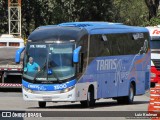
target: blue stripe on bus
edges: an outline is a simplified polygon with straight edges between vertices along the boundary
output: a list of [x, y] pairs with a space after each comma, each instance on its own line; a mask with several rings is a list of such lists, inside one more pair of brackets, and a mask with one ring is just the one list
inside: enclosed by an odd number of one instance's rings
[[136, 85], [136, 95], [145, 93], [145, 90], [149, 88], [149, 70], [148, 66], [150, 63], [150, 55], [148, 54], [137, 55], [139, 54], [135, 55], [129, 55], [117, 56], [99, 57], [95, 58], [88, 66], [85, 73], [84, 74], [78, 82], [79, 83], [93, 82], [97, 82], [97, 98], [107, 98], [119, 96], [127, 96], [130, 85], [131, 82], [134, 81]]
[[24, 87], [32, 90], [39, 91], [56, 91], [63, 90], [67, 88], [75, 85], [76, 84], [76, 80], [69, 81], [65, 83], [59, 84], [34, 84], [27, 82], [23, 80], [22, 79], [22, 83]]

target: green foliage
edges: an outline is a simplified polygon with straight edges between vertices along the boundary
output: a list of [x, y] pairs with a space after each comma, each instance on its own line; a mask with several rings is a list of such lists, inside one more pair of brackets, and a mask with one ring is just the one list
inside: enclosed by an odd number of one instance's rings
[[149, 20], [151, 21], [147, 21], [143, 23], [143, 26], [155, 26], [160, 25], [160, 11], [158, 12], [156, 17], [153, 17]]
[[120, 22], [131, 25], [140, 25], [145, 21], [146, 21], [148, 16], [147, 13], [147, 8], [144, 1], [140, 0], [114, 0], [114, 8], [116, 12], [115, 13], [115, 22]]
[[0, 0], [0, 34], [3, 34], [8, 33], [8, 9], [7, 6], [8, 8], [8, 3], [4, 0]]
[[[97, 0], [45, 0], [22, 0], [22, 34], [24, 38], [28, 38], [27, 37], [33, 30], [39, 26], [47, 25], [56, 24], [63, 22], [80, 21], [100, 21], [117, 22], [126, 24], [131, 25], [145, 26], [152, 25], [156, 25], [160, 23], [160, 13], [157, 14], [149, 20], [149, 16], [151, 12], [150, 6], [152, 6], [151, 1], [158, 1], [156, 0]], [[8, 33], [8, 1], [4, 0], [0, 0], [0, 34]], [[154, 2], [157, 4], [154, 4], [154, 5], [156, 9], [159, 4], [160, 3]]]
[[87, 0], [77, 1], [75, 0], [75, 11], [73, 13], [74, 15], [77, 19], [77, 21], [112, 21], [113, 10], [112, 5], [113, 7], [112, 2], [112, 0]]
[[107, 0], [109, 1], [103, 0], [98, 0], [100, 1], [94, 0], [80, 0], [82, 1], [76, 0], [30, 0], [23, 0], [22, 3], [22, 16], [23, 20], [22, 27], [23, 35], [24, 33], [27, 37], [36, 27], [49, 24], [55, 24], [63, 22], [74, 21], [113, 21], [112, 17], [113, 13], [112, 6], [112, 0]]
[[159, 7], [160, 0], [145, 0], [146, 6], [148, 7], [149, 13], [149, 17], [148, 15], [149, 20], [152, 18], [157, 16], [158, 7]]

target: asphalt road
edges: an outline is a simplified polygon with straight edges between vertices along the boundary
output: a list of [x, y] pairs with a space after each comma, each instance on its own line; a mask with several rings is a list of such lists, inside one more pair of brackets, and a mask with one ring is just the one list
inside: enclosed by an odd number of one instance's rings
[[[136, 96], [134, 100], [134, 103], [130, 105], [122, 104], [116, 104], [118, 103], [114, 100], [110, 99], [103, 99], [96, 101], [96, 103], [95, 107], [91, 108], [82, 108], [79, 102], [71, 103], [67, 102], [53, 103], [52, 102], [48, 103], [46, 108], [39, 108], [37, 102], [27, 102], [23, 100], [21, 91], [19, 90], [13, 91], [11, 88], [10, 91], [2, 90], [1, 88], [0, 97], [0, 110], [3, 111], [13, 111], [11, 112], [18, 111], [26, 112], [30, 113], [35, 112], [42, 116], [42, 118], [35, 118], [33, 119], [41, 120], [45, 119], [50, 120], [56, 119], [54, 120], [63, 120], [67, 119], [70, 120], [74, 119], [81, 120], [118, 120], [123, 120], [127, 119], [123, 116], [126, 112], [126, 114], [134, 114], [139, 112], [144, 113], [142, 112], [147, 111], [149, 100], [149, 92], [144, 95], [140, 96]], [[21, 119], [29, 120], [33, 118], [18, 118]], [[17, 118], [11, 118], [17, 120]], [[47, 116], [52, 116], [50, 117], [45, 117]], [[111, 117], [106, 117], [109, 116]], [[53, 117], [55, 118], [50, 118]]]

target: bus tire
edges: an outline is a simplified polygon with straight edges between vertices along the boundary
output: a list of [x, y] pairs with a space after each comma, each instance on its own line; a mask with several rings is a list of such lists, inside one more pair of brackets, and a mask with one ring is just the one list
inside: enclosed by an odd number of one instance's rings
[[45, 108], [46, 106], [46, 102], [39, 101], [38, 104], [40, 108]]
[[134, 93], [135, 90], [133, 84], [130, 85], [129, 94], [126, 98], [126, 103], [128, 104], [132, 104], [134, 100], [135, 91]]
[[124, 100], [125, 102], [125, 97], [119, 97], [121, 98], [117, 98], [117, 103], [120, 104], [124, 104], [125, 103]]
[[93, 107], [95, 104], [94, 93], [94, 89], [92, 89], [90, 88], [87, 94], [87, 100], [85, 101], [80, 101], [82, 107]]
[[5, 83], [5, 78], [6, 80], [4, 73], [1, 75], [1, 83]]
[[0, 74], [0, 83], [2, 83], [2, 74]]
[[119, 104], [132, 104], [134, 99], [134, 94], [135, 96], [134, 91], [135, 90], [133, 84], [131, 84], [130, 87], [129, 91], [129, 95], [127, 96], [118, 98], [117, 101]]

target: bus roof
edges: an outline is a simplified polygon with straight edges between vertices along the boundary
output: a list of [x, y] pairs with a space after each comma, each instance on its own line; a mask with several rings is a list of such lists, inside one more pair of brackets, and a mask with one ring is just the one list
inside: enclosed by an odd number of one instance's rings
[[[146, 28], [142, 27], [128, 26], [121, 23], [117, 23], [103, 22], [66, 22], [68, 23], [63, 23], [56, 25], [52, 25], [42, 26], [38, 27], [35, 31], [34, 30], [28, 38], [29, 40], [36, 41], [44, 41], [44, 39], [47, 40], [53, 40], [54, 37], [57, 40], [78, 40], [78, 39], [86, 34], [99, 34], [122, 33], [129, 33], [144, 32], [148, 32], [148, 30]], [[71, 36], [68, 36], [69, 35]]]
[[68, 22], [59, 24], [61, 26], [68, 26], [79, 27], [83, 27], [92, 26], [101, 25], [105, 26], [106, 25], [110, 25], [108, 24], [113, 25], [113, 24], [116, 25], [121, 25], [124, 23], [119, 23], [105, 22]]
[[71, 26], [75, 27], [84, 28], [88, 31], [89, 34], [102, 34], [117, 33], [124, 33], [129, 32], [127, 33], [132, 32], [130, 33], [135, 32], [148, 32], [148, 30], [146, 28], [142, 27], [132, 26], [128, 26], [121, 23], [117, 23], [103, 22], [70, 22], [66, 23], [62, 23], [58, 25], [63, 26]]

